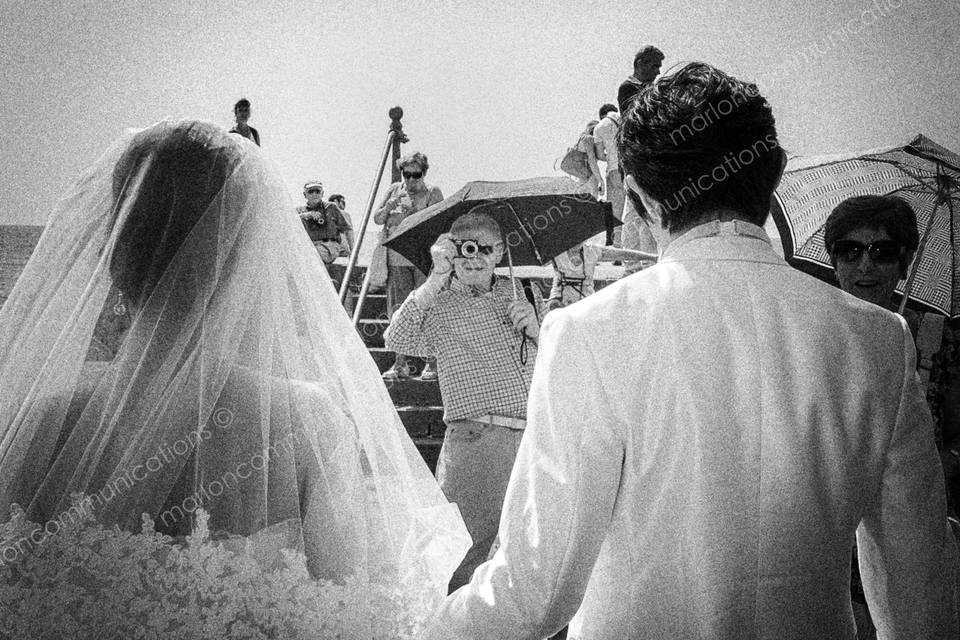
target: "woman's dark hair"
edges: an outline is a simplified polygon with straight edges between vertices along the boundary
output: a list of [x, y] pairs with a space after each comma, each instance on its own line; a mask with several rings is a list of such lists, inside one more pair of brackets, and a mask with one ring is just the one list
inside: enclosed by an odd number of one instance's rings
[[236, 102], [234, 106], [234, 113], [240, 108], [250, 108], [251, 104], [249, 100], [245, 98], [242, 98]]
[[641, 90], [634, 99], [633, 107], [624, 114], [618, 138], [621, 165], [625, 174], [632, 175], [640, 187], [662, 204], [664, 226], [671, 232], [683, 230], [710, 218], [712, 210], [727, 209], [739, 212], [750, 222], [762, 225], [768, 215], [771, 197], [781, 173], [783, 155], [778, 142], [774, 118], [770, 107], [755, 85], [738, 80], [705, 63], [691, 63]]
[[891, 239], [905, 249], [900, 258], [901, 278], [906, 278], [908, 267], [919, 244], [919, 235], [915, 213], [908, 203], [898, 196], [886, 195], [865, 195], [852, 197], [843, 201], [833, 209], [824, 226], [824, 242], [832, 263], [836, 266], [834, 247], [835, 243], [853, 231], [864, 228], [883, 231], [889, 235]]
[[422, 172], [426, 173], [429, 168], [429, 163], [426, 155], [418, 151], [401, 157], [395, 162], [398, 169], [402, 170], [407, 166], [411, 164], [417, 164], [420, 168]]
[[211, 123], [185, 121], [166, 127], [154, 127], [138, 134], [116, 165], [113, 178], [115, 199], [122, 217], [110, 261], [110, 272], [118, 289], [132, 302], [143, 302], [157, 284], [191, 231], [220, 192], [241, 156], [242, 148], [226, 131]]

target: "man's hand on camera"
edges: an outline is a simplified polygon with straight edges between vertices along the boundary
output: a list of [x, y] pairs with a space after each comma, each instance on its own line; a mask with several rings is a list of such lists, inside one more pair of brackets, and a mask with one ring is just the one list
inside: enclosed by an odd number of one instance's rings
[[451, 239], [449, 233], [444, 233], [439, 236], [436, 241], [430, 249], [434, 274], [447, 274], [453, 269], [453, 260], [457, 255], [457, 250]]
[[425, 310], [435, 305], [439, 294], [448, 285], [452, 272], [452, 260], [456, 255], [456, 247], [449, 238], [449, 234], [442, 234], [431, 248], [431, 255], [433, 266], [425, 282], [411, 294], [421, 308]]
[[532, 305], [527, 300], [514, 300], [508, 306], [507, 311], [514, 329], [519, 332], [525, 332], [527, 336], [537, 342], [539, 331], [539, 325], [535, 311]]

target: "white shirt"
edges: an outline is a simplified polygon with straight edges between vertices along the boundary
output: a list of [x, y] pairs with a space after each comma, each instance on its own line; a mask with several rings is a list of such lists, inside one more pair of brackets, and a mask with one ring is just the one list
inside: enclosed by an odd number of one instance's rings
[[615, 112], [608, 112], [595, 127], [593, 135], [595, 139], [598, 158], [606, 160], [606, 173], [619, 169], [619, 162], [616, 138], [619, 129], [620, 117], [619, 113]]
[[799, 639], [855, 637], [849, 590], [851, 542], [857, 532], [864, 583], [880, 638], [941, 638], [956, 634], [955, 606], [937, 601], [953, 576], [942, 570], [942, 555], [956, 549], [947, 534], [943, 477], [926, 406], [916, 379], [913, 342], [903, 319], [796, 271], [774, 254], [761, 228], [737, 222], [700, 226], [668, 245], [659, 264], [620, 281], [576, 304], [550, 313], [544, 322], [528, 405], [528, 424], [508, 487], [499, 532], [502, 547], [474, 573], [473, 581], [446, 599], [427, 638], [545, 638], [571, 620], [568, 638], [593, 640], [654, 639]]

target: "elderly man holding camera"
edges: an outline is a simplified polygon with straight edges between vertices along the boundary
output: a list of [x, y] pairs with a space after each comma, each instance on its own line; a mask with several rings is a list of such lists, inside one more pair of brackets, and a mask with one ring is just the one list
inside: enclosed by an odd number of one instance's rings
[[492, 218], [476, 209], [455, 220], [448, 234], [441, 235], [431, 249], [433, 267], [425, 283], [413, 291], [396, 313], [385, 335], [386, 346], [394, 351], [421, 356], [436, 356], [446, 429], [437, 469], [438, 481], [448, 500], [457, 503], [474, 543], [450, 581], [451, 591], [469, 581], [474, 569], [485, 560], [496, 537], [504, 493], [525, 425], [526, 404], [536, 353], [542, 300], [534, 287], [532, 305], [513, 279], [494, 276], [494, 269], [507, 250], [500, 227]]
[[354, 236], [352, 226], [335, 203], [323, 201], [324, 188], [319, 179], [305, 183], [304, 188], [305, 206], [297, 207], [297, 212], [304, 227], [325, 265], [329, 265], [338, 257], [348, 255], [354, 242]]

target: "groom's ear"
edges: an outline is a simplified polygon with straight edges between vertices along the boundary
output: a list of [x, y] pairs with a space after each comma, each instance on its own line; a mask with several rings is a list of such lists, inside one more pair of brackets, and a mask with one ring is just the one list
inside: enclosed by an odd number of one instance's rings
[[627, 174], [624, 179], [624, 185], [627, 190], [627, 194], [633, 201], [640, 215], [644, 217], [648, 223], [659, 229], [664, 227], [663, 222], [663, 205], [639, 186], [632, 174]]

